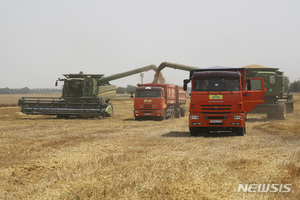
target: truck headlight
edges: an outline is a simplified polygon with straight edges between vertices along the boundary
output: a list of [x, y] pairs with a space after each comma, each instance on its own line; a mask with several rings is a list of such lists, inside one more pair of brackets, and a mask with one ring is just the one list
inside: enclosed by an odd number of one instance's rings
[[135, 112], [134, 110], [134, 113], [138, 113], [137, 109]]
[[190, 119], [199, 119], [199, 116], [197, 115], [192, 115], [191, 114]]
[[243, 118], [243, 116], [241, 115], [234, 115], [234, 120], [242, 120]]
[[162, 111], [157, 111], [157, 113], [162, 113]]

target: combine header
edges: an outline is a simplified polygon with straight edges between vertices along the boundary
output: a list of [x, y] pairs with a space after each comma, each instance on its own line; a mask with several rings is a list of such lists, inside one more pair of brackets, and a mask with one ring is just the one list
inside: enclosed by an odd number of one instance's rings
[[109, 83], [109, 81], [115, 80], [121, 78], [142, 72], [150, 70], [156, 71], [157, 67], [154, 65], [150, 65], [145, 67], [140, 68], [126, 72], [116, 74], [106, 77], [102, 74], [85, 74], [81, 73], [77, 74], [64, 74], [64, 78], [56, 81], [56, 87], [59, 80], [64, 82], [62, 94], [62, 97], [58, 98], [42, 97], [22, 97], [17, 104], [21, 107], [21, 112], [25, 114], [36, 115], [57, 115], [58, 118], [68, 118], [71, 116], [91, 117], [108, 116], [113, 116], [113, 105], [109, 101], [114, 99], [116, 95], [116, 86]]

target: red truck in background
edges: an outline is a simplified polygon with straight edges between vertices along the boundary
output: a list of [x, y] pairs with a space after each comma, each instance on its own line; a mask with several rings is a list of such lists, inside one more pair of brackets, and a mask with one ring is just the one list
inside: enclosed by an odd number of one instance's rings
[[177, 118], [185, 116], [185, 109], [179, 106], [186, 104], [186, 93], [181, 86], [170, 84], [160, 84], [150, 83], [148, 84], [139, 84], [135, 91], [134, 106], [134, 116], [136, 120], [148, 119], [152, 119], [163, 120], [167, 118]]
[[189, 121], [189, 129], [192, 137], [212, 131], [230, 131], [240, 136], [244, 135], [246, 131], [246, 113], [251, 112], [254, 107], [259, 104], [264, 103], [264, 83], [262, 78], [246, 78], [245, 69], [241, 68], [220, 68], [195, 69], [190, 71], [190, 78], [185, 80], [184, 81], [184, 90], [187, 90], [187, 84], [191, 81], [191, 98], [189, 112], [190, 110]]

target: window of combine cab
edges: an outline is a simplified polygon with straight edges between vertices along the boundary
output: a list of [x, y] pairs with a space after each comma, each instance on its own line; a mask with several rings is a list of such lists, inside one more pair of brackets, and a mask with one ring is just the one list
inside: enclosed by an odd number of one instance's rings
[[156, 91], [154, 90], [142, 90], [140, 91], [136, 91], [136, 98], [150, 98], [161, 97], [161, 91], [157, 90]]
[[64, 84], [66, 84], [67, 92], [66, 96], [71, 97], [82, 97], [83, 95], [83, 82], [81, 81], [68, 81], [68, 82]]
[[193, 80], [192, 91], [234, 91], [240, 91], [240, 81], [239, 79], [219, 78], [205, 78], [203, 79], [195, 79]]

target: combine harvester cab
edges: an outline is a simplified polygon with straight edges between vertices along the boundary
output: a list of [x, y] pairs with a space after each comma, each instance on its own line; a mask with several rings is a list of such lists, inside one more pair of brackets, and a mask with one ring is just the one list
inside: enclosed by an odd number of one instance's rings
[[254, 107], [259, 104], [264, 103], [264, 86], [262, 78], [254, 78], [246, 79], [245, 74], [245, 70], [242, 68], [224, 68], [218, 67], [216, 68], [212, 68], [193, 70], [190, 71], [190, 78], [184, 81], [184, 90], [187, 90], [187, 84], [191, 81], [191, 98], [189, 112], [190, 110], [189, 123], [189, 127], [191, 135], [194, 136], [212, 131], [230, 131], [240, 136], [244, 135], [246, 131], [246, 112], [251, 112]]
[[64, 74], [65, 78], [57, 80], [56, 85], [59, 80], [64, 82], [62, 94], [62, 98], [38, 97], [22, 97], [17, 104], [21, 107], [21, 113], [32, 115], [57, 115], [58, 118], [69, 118], [70, 116], [83, 117], [88, 117], [113, 116], [113, 105], [108, 101], [115, 99], [116, 95], [116, 86], [109, 83], [109, 81], [115, 80], [121, 78], [142, 72], [150, 70], [156, 71], [157, 67], [154, 65], [150, 65], [145, 67], [140, 68], [126, 72], [113, 75], [107, 77], [103, 77], [103, 74], [85, 74], [81, 73], [77, 74]]

